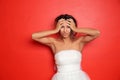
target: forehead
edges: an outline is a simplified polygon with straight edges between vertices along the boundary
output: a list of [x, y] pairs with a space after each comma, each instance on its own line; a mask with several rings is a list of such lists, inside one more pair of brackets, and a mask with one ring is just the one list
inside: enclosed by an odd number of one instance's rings
[[59, 18], [59, 22], [67, 22], [65, 21], [72, 23], [70, 22], [74, 22], [73, 19], [69, 18], [71, 19], [65, 19], [61, 18], [60, 20]]

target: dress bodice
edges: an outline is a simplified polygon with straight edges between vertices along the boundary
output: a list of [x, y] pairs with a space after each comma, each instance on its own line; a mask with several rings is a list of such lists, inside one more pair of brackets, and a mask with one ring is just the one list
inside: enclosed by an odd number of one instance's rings
[[82, 55], [80, 51], [74, 50], [63, 50], [55, 54], [54, 59], [55, 57], [55, 61], [57, 68], [57, 72], [52, 78], [52, 80], [90, 80], [89, 76], [81, 69], [81, 61]]
[[55, 54], [55, 64], [56, 62], [58, 72], [64, 72], [75, 71], [80, 70], [81, 66], [80, 67], [81, 61], [82, 56], [80, 51], [74, 50], [63, 50]]

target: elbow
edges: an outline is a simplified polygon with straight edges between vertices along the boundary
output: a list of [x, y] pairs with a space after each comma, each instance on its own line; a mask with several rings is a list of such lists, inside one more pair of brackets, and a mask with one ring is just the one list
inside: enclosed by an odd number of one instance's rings
[[34, 32], [32, 35], [32, 39], [35, 40], [36, 38]]
[[96, 37], [99, 37], [100, 35], [100, 31], [98, 30], [96, 30]]

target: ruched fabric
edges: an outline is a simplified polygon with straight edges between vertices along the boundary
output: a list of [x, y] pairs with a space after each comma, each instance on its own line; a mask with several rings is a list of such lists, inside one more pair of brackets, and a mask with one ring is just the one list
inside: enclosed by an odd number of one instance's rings
[[74, 50], [63, 50], [55, 54], [54, 59], [55, 57], [55, 61], [57, 68], [57, 72], [53, 75], [52, 80], [90, 80], [89, 76], [88, 75], [87, 73], [82, 70], [81, 65], [82, 55], [80, 51]]

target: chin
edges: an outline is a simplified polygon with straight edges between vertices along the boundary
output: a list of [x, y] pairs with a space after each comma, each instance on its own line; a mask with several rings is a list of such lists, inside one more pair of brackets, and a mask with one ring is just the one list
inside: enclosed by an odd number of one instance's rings
[[64, 38], [69, 38], [69, 36], [61, 36]]
[[66, 35], [62, 34], [61, 36], [64, 38], [69, 38], [70, 36], [71, 35]]

